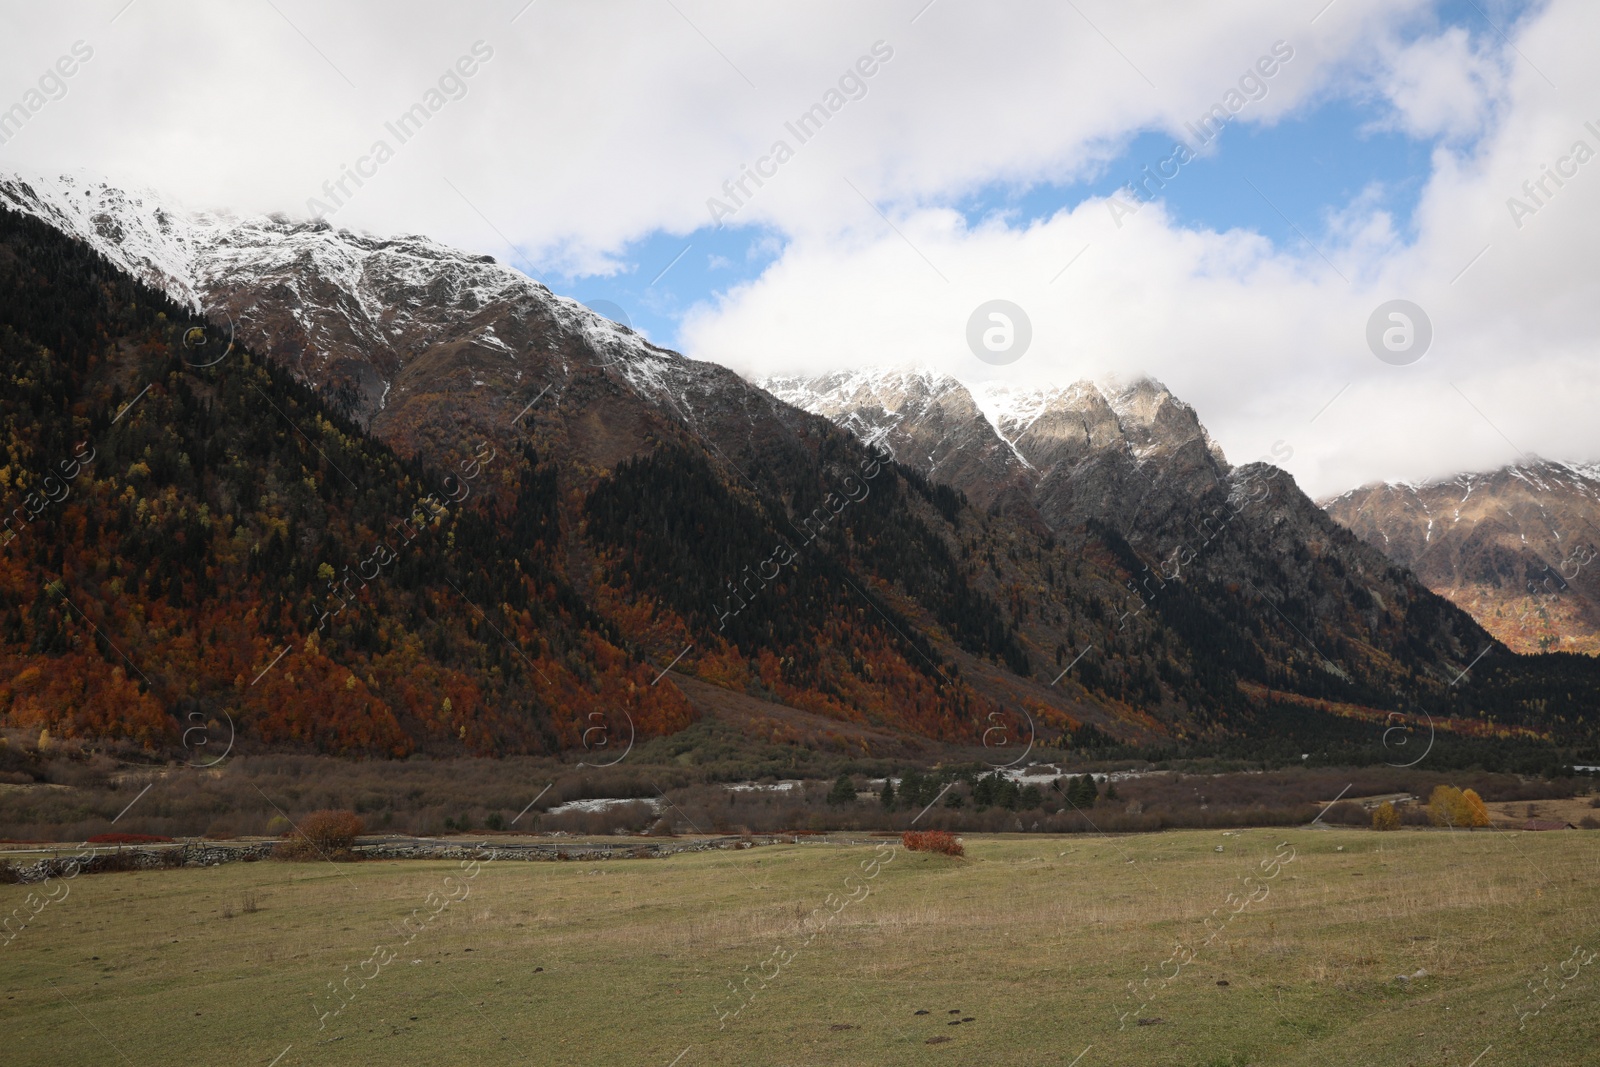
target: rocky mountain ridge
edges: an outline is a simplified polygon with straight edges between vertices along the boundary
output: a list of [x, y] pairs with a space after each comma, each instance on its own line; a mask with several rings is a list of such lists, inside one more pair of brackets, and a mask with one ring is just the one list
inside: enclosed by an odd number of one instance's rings
[[1192, 408], [1151, 378], [1102, 385], [1083, 380], [1064, 387], [1030, 388], [991, 383], [969, 387], [951, 376], [924, 370], [867, 370], [813, 376], [765, 379], [759, 384], [788, 403], [828, 418], [930, 477], [958, 488], [980, 506], [1036, 514], [1051, 530], [1068, 530], [1092, 520], [1110, 523], [1138, 541], [1141, 508], [1152, 502], [1152, 488], [1173, 489], [1190, 501], [1223, 484], [1231, 468]]
[[[1210, 619], [1205, 627], [1185, 631], [1193, 643], [1232, 632], [1225, 657], [1251, 647], [1249, 655], [1296, 676], [1295, 688], [1310, 692], [1328, 675], [1344, 683], [1392, 663], [1388, 641], [1439, 642], [1461, 656], [1453, 669], [1440, 664], [1428, 670], [1447, 683], [1495, 642], [1491, 634], [1431, 607], [1422, 584], [1370, 536], [1363, 546], [1293, 484], [1291, 476], [1265, 463], [1231, 466], [1190, 407], [1153, 379], [1033, 388], [988, 384], [968, 386], [949, 376], [925, 371], [864, 371], [766, 382], [784, 398], [884, 446], [898, 458], [975, 496], [1004, 480], [1013, 494], [1027, 493], [1026, 505], [1053, 535], [1072, 545], [1112, 544], [1136, 578], [1130, 619], [1164, 605], [1174, 612], [1169, 623], [1188, 628], [1199, 614]], [[986, 469], [960, 463], [961, 451], [945, 445], [960, 433], [993, 460]], [[1276, 638], [1256, 619], [1239, 628], [1239, 609], [1263, 613], [1283, 628]], [[1381, 704], [1384, 694], [1368, 690], [1361, 699]]]
[[1374, 483], [1321, 502], [1331, 516], [1398, 563], [1411, 569], [1435, 592], [1467, 611], [1507, 646], [1520, 652], [1559, 651], [1600, 653], [1600, 466], [1532, 459], [1486, 473], [1466, 473], [1428, 483]]
[[[107, 186], [4, 179], [0, 202], [92, 247], [114, 265], [212, 317], [213, 325], [248, 352], [264, 354], [401, 455], [449, 471], [486, 446], [511, 460], [475, 487], [482, 507], [530, 528], [528, 539], [546, 550], [523, 569], [560, 575], [613, 637], [651, 661], [847, 722], [869, 721], [924, 735], [977, 738], [977, 719], [1026, 699], [1053, 733], [1089, 724], [1117, 729], [1119, 714], [1070, 684], [1049, 692], [1029, 678], [1029, 659], [987, 590], [970, 581], [951, 556], [951, 533], [963, 506], [898, 471], [877, 478], [878, 460], [828, 423], [774, 399], [725, 368], [669, 353], [501, 264], [417, 238], [384, 239], [310, 223], [189, 216]], [[769, 569], [777, 542], [800, 562], [776, 575]], [[752, 597], [752, 588], [775, 583], [784, 591]]]

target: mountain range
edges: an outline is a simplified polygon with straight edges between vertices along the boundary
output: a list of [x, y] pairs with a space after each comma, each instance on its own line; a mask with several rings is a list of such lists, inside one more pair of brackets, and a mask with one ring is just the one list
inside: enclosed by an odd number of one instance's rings
[[935, 742], [980, 747], [997, 735], [1061, 745], [1186, 744], [1264, 735], [1295, 746], [1420, 710], [1462, 732], [1588, 737], [1600, 676], [1587, 656], [1517, 654], [1407, 568], [1333, 520], [1273, 465], [1231, 466], [1189, 407], [1153, 380], [1038, 391], [976, 390], [923, 371], [880, 371], [758, 382], [663, 349], [503, 264], [419, 237], [378, 238], [317, 222], [186, 213], [151, 195], [75, 178], [0, 178], [0, 373], [7, 375], [0, 477], [15, 543], [0, 551], [0, 711], [6, 725], [173, 745], [189, 723], [225, 724], [241, 744], [377, 754], [569, 750], [673, 731], [736, 704], [759, 742], [881, 753]]
[[[835, 420], [934, 478], [962, 488], [975, 503], [1040, 521], [1057, 531], [1099, 520], [1118, 523], [1135, 543], [1151, 529], [1151, 517], [1137, 514], [1149, 501], [1149, 485], [1125, 473], [1154, 461], [1193, 497], [1224, 477], [1229, 464], [1190, 408], [1153, 380], [1111, 385], [1081, 382], [1064, 389], [1018, 389], [990, 384], [970, 387], [948, 376], [913, 369], [769, 379], [762, 384], [780, 398]], [[1377, 482], [1319, 502], [1330, 517], [1472, 616], [1494, 638], [1515, 652], [1600, 652], [1600, 585], [1593, 565], [1600, 552], [1600, 466], [1534, 459], [1494, 471], [1461, 474], [1425, 483]]]

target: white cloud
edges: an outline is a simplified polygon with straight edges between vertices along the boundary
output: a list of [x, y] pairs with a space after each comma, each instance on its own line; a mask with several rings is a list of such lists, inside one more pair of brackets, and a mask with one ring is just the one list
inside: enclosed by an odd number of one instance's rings
[[[1298, 50], [1247, 121], [1270, 120], [1308, 92], [1328, 58], [1346, 53], [1420, 0], [1344, 0], [1317, 24], [1274, 0], [1222, 0], [1203, 9], [1091, 0], [1073, 6], [1042, 2], [981, 6], [944, 0], [911, 21], [923, 3], [867, 5], [845, 2], [738, 9], [691, 1], [629, 5], [625, 18], [591, 6], [536, 3], [511, 22], [523, 0], [467, 10], [374, 3], [330, 6], [292, 0], [239, 7], [141, 0], [110, 23], [121, 3], [109, 2], [97, 13], [34, 5], [9, 13], [0, 69], [30, 72], [82, 37], [98, 50], [72, 94], [0, 153], [27, 166], [79, 168], [168, 190], [196, 207], [298, 211], [477, 39], [495, 50], [464, 100], [450, 103], [339, 216], [341, 224], [424, 232], [482, 246], [505, 243], [441, 180], [447, 176], [507, 237], [547, 260], [596, 269], [627, 240], [661, 229], [687, 231], [710, 221], [706, 201], [782, 137], [797, 154], [739, 217], [792, 234], [823, 233], [854, 218], [863, 207], [844, 178], [881, 202], [936, 203], [990, 182], [1063, 181], [1095, 172], [1141, 126], [1182, 129], [1281, 38]], [[814, 139], [799, 145], [784, 126], [820, 99], [880, 40], [893, 54]]]
[[[116, 18], [123, 0], [93, 10], [31, 4], [10, 10], [0, 52], [2, 107], [78, 38], [96, 49], [69, 89], [0, 149], [0, 167], [78, 169], [171, 192], [191, 206], [298, 213], [480, 38], [495, 57], [338, 213], [337, 223], [382, 232], [420, 232], [516, 261], [508, 239], [548, 269], [608, 271], [626, 242], [663, 230], [685, 233], [708, 222], [707, 203], [880, 40], [895, 54], [738, 214], [789, 241], [760, 278], [695, 313], [684, 329], [690, 353], [759, 372], [924, 358], [953, 370], [1050, 378], [1149, 370], [1192, 401], [1236, 459], [1262, 454], [1279, 437], [1295, 445], [1295, 473], [1319, 492], [1384, 474], [1414, 476], [1508, 459], [1511, 448], [1457, 394], [1457, 386], [1518, 446], [1556, 456], [1599, 457], [1592, 336], [1600, 161], [1590, 163], [1516, 229], [1504, 202], [1587, 135], [1576, 101], [1600, 100], [1589, 50], [1600, 15], [1578, 0], [1554, 0], [1509, 30], [1521, 56], [1485, 33], [1470, 39], [1446, 28], [1408, 44], [1432, 8], [1423, 0], [1323, 0], [1222, 0], [1202, 6], [1121, 0], [980, 4], [949, 0], [870, 5], [570, 5], [516, 0], [465, 10], [416, 3], [323, 5], [297, 0], [240, 7], [142, 0]], [[1140, 129], [1183, 130], [1280, 39], [1296, 53], [1235, 122], [1266, 124], [1339, 95], [1383, 94], [1406, 133], [1444, 136], [1407, 245], [1369, 194], [1337, 210], [1318, 239], [1348, 283], [1313, 254], [1276, 248], [1255, 233], [1188, 232], [1153, 204], [1117, 230], [1097, 202], [1030, 226], [966, 225], [947, 206], [994, 183], [1067, 182], [1099, 173]], [[967, 311], [995, 295], [1018, 300], [1035, 318], [1034, 352], [1008, 369], [976, 364], [962, 341]], [[1433, 352], [1408, 369], [1378, 364], [1361, 340], [1367, 314], [1393, 295], [1422, 303], [1438, 328]], [[884, 210], [948, 283], [881, 220], [850, 184]], [[1308, 418], [1346, 383], [1351, 387], [1312, 425]], [[1487, 243], [1489, 252], [1453, 286], [1450, 281]], [[1083, 258], [1052, 284], [1049, 280], [1088, 242]]]
[[[916, 355], [967, 380], [998, 376], [1043, 384], [1113, 373], [1151, 372], [1191, 402], [1236, 462], [1263, 455], [1280, 439], [1296, 449], [1290, 467], [1308, 490], [1324, 495], [1373, 478], [1418, 478], [1508, 462], [1524, 451], [1562, 459], [1600, 460], [1600, 370], [1594, 334], [1600, 283], [1589, 266], [1600, 232], [1600, 154], [1559, 187], [1546, 178], [1544, 204], [1517, 229], [1505, 201], [1566, 157], [1580, 137], [1600, 153], [1600, 140], [1577, 101], [1600, 99], [1584, 42], [1595, 40], [1600, 12], [1570, 1], [1551, 4], [1512, 37], [1523, 54], [1475, 59], [1479, 69], [1506, 67], [1495, 100], [1480, 96], [1470, 119], [1426, 103], [1460, 87], [1460, 71], [1396, 49], [1405, 66], [1408, 121], [1443, 134], [1482, 125], [1483, 138], [1469, 147], [1437, 149], [1410, 245], [1402, 241], [1370, 190], [1331, 216], [1319, 243], [1333, 263], [1304, 248], [1276, 248], [1255, 233], [1186, 231], [1152, 204], [1117, 230], [1102, 202], [1092, 202], [1023, 230], [991, 225], [967, 231], [947, 212], [917, 209], [892, 218], [918, 252], [879, 221], [860, 219], [843, 241], [796, 241], [763, 277], [694, 314], [686, 325], [687, 349], [758, 374], [809, 369], [820, 359], [846, 366]], [[1001, 369], [982, 364], [965, 348], [965, 315], [995, 296], [1016, 300], [1033, 317], [1034, 347], [1021, 361]], [[1398, 296], [1418, 302], [1432, 318], [1436, 339], [1424, 360], [1402, 368], [1378, 362], [1364, 341], [1367, 318], [1379, 304]], [[1053, 284], [1048, 281], [1086, 243], [1090, 250]], [[1544, 80], [1559, 71], [1558, 92]]]
[[1397, 47], [1386, 46], [1383, 67], [1378, 78], [1378, 88], [1395, 109], [1391, 126], [1417, 138], [1444, 137], [1457, 140], [1477, 135], [1494, 116], [1494, 106], [1504, 93], [1507, 66], [1516, 61], [1516, 55], [1480, 39], [1476, 45], [1463, 28], [1453, 27], [1440, 34]]

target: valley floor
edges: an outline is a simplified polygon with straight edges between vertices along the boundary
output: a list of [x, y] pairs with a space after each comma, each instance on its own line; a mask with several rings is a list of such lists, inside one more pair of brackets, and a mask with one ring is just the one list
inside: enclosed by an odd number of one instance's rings
[[1494, 1067], [1596, 1063], [1600, 985], [1600, 837], [1574, 832], [1260, 830], [1186, 831], [1125, 837], [967, 836], [965, 860], [905, 851], [897, 846], [806, 844], [628, 862], [495, 862], [239, 863], [213, 868], [86, 876], [51, 886], [0, 885], [0, 916], [41, 908], [0, 950], [0, 1021], [7, 1063], [403, 1064], [744, 1065], [968, 1063], [1071, 1065], [1407, 1064]]

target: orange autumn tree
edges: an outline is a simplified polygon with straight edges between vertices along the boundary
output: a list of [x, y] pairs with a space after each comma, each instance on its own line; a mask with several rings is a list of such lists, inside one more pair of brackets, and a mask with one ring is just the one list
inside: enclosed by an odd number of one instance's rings
[[1468, 828], [1489, 826], [1489, 820], [1486, 806], [1474, 791], [1464, 792], [1455, 786], [1439, 785], [1432, 791], [1427, 808], [1430, 821], [1434, 826], [1446, 826], [1454, 828]]

